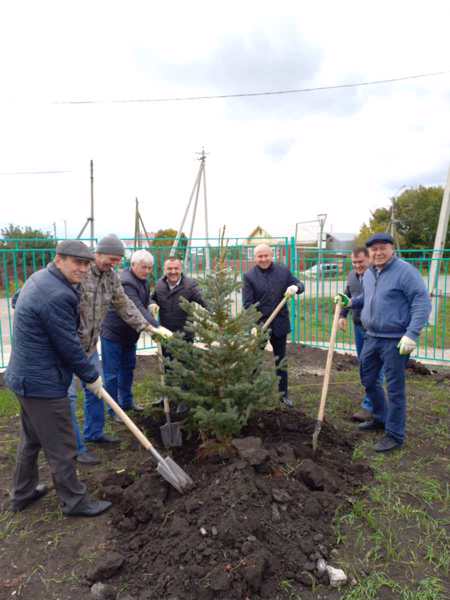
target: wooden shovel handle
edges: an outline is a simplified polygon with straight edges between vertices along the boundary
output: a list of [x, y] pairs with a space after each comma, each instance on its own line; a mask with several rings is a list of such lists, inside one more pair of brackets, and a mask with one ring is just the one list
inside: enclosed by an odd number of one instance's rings
[[130, 418], [114, 400], [104, 388], [103, 388], [100, 395], [101, 399], [103, 399], [118, 416], [145, 449], [150, 451], [158, 461], [163, 461], [163, 458], [157, 451], [148, 439], [135, 424]]
[[278, 314], [286, 303], [289, 297], [285, 296], [283, 298], [275, 308], [264, 324], [262, 328], [262, 332], [267, 330], [269, 326]]
[[340, 300], [336, 305], [335, 308], [331, 334], [328, 351], [323, 384], [317, 420], [321, 422], [323, 421], [326, 401], [330, 378], [333, 357], [340, 313], [342, 308], [342, 304]]
[[[165, 382], [164, 357], [163, 356], [161, 343], [157, 342], [157, 347], [158, 361], [160, 373], [160, 381], [163, 386]], [[170, 423], [170, 407], [168, 399], [165, 394], [163, 397], [163, 407], [167, 422]]]

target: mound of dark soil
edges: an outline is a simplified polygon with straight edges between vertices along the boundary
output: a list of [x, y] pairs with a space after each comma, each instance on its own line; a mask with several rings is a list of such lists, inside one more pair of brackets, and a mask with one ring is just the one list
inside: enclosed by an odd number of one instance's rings
[[[335, 539], [332, 528], [332, 519], [338, 506], [348, 500], [356, 488], [372, 477], [369, 467], [351, 462], [352, 440], [325, 423], [319, 438], [319, 449], [314, 457], [310, 446], [314, 423], [299, 411], [268, 411], [260, 413], [252, 419], [242, 437], [234, 441], [228, 456], [204, 455], [199, 460], [198, 443], [192, 439], [174, 453], [174, 459], [195, 481], [196, 487], [181, 497], [150, 466], [134, 481], [125, 473], [109, 475], [103, 482], [104, 496], [114, 500], [113, 523], [116, 529], [115, 548], [125, 560], [118, 575], [112, 577], [139, 600], [216, 600], [276, 598], [280, 591], [280, 580], [289, 580], [293, 590], [303, 590], [323, 581], [317, 573], [316, 564], [319, 558], [331, 559]], [[90, 581], [97, 579], [95, 569]]]

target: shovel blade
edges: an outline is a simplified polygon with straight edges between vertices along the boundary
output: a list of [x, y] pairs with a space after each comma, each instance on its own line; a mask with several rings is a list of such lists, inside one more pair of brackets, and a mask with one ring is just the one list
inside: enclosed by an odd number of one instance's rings
[[313, 452], [315, 453], [317, 449], [318, 443], [318, 439], [322, 426], [322, 421], [316, 421], [316, 422], [314, 431], [312, 441]]
[[161, 438], [163, 443], [166, 448], [177, 447], [182, 447], [182, 433], [180, 428], [180, 424], [175, 422], [176, 423], [167, 423], [160, 427]]
[[157, 471], [160, 475], [180, 493], [183, 494], [188, 489], [194, 486], [194, 483], [187, 473], [180, 468], [170, 457], [166, 457], [163, 461], [158, 462]]
[[174, 473], [184, 489], [188, 489], [195, 486], [194, 482], [188, 474], [170, 457], [168, 455], [165, 460], [171, 471]]

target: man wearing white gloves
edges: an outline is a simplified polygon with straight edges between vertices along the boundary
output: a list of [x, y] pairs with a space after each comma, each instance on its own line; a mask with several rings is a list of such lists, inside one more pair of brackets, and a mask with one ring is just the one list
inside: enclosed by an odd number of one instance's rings
[[[304, 286], [290, 271], [286, 266], [274, 263], [272, 250], [267, 244], [260, 244], [255, 249], [255, 259], [256, 265], [244, 275], [243, 298], [243, 306], [248, 309], [253, 303], [262, 314], [261, 323], [264, 323], [284, 296], [290, 298], [304, 292]], [[270, 339], [277, 368], [286, 355], [287, 334], [291, 331], [288, 307], [285, 305], [272, 322], [270, 328]], [[293, 407], [292, 403], [288, 396], [288, 377], [286, 365], [276, 371], [279, 378], [279, 390], [281, 394], [281, 400], [287, 407]]]
[[[101, 373], [101, 366], [97, 350], [97, 345], [102, 323], [109, 309], [113, 307], [126, 324], [139, 333], [146, 331], [153, 335], [158, 334], [164, 338], [172, 335], [170, 331], [154, 326], [147, 321], [133, 302], [124, 291], [119, 275], [114, 268], [120, 264], [124, 255], [124, 245], [116, 235], [110, 234], [101, 239], [96, 248], [93, 262], [80, 286], [80, 321], [79, 334], [82, 346], [94, 367]], [[84, 384], [84, 441], [100, 444], [118, 443], [119, 439], [104, 433], [105, 416], [104, 403], [98, 396], [101, 389], [101, 382], [95, 391]], [[74, 429], [77, 437], [78, 449], [77, 461], [83, 464], [92, 464], [99, 461], [93, 454], [86, 451], [75, 415], [76, 393], [75, 382], [73, 381], [68, 393], [71, 404]]]
[[[420, 273], [411, 265], [395, 256], [393, 239], [388, 233], [376, 233], [366, 243], [370, 253], [371, 265], [363, 277], [363, 294], [350, 300], [345, 294], [336, 295], [335, 302], [341, 299], [344, 307], [362, 309], [361, 320], [366, 333], [360, 360], [361, 364], [361, 379], [367, 394], [373, 401], [373, 418], [360, 424], [359, 429], [363, 431], [384, 430], [386, 434], [375, 445], [376, 452], [388, 452], [403, 445], [405, 434], [406, 408], [405, 381], [405, 367], [410, 354], [416, 349], [416, 342], [422, 329], [426, 325], [431, 309], [430, 298]], [[384, 367], [388, 393], [388, 403], [379, 378], [379, 372]]]

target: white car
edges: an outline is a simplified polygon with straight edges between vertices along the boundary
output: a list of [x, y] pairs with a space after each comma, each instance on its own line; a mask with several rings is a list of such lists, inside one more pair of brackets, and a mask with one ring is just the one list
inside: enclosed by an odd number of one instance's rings
[[321, 263], [312, 266], [304, 271], [305, 277], [337, 277], [339, 274], [339, 265], [336, 263]]

